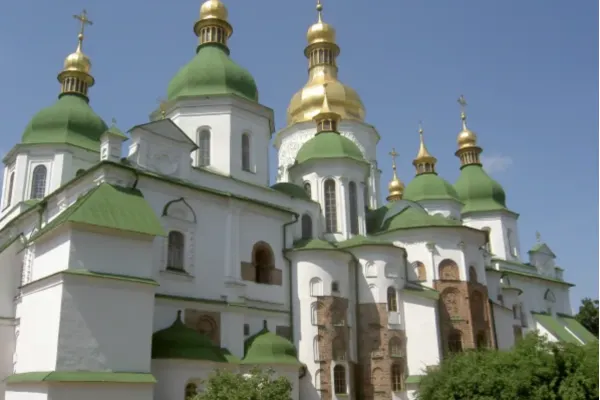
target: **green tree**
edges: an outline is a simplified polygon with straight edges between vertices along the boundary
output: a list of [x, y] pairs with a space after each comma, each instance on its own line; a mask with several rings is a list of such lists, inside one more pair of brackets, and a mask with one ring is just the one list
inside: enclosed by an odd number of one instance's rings
[[273, 378], [273, 371], [262, 371], [256, 368], [247, 374], [235, 373], [224, 370], [217, 370], [205, 383], [203, 392], [194, 397], [193, 400], [287, 400], [291, 399], [292, 385], [289, 380], [283, 377]]
[[599, 300], [593, 300], [589, 298], [584, 298], [581, 303], [578, 314], [576, 316], [577, 321], [580, 323], [597, 337], [599, 336]]
[[517, 399], [540, 400], [583, 400], [598, 399], [598, 343], [594, 342], [583, 346], [568, 344], [551, 343], [539, 335], [533, 333], [520, 340], [514, 348], [508, 351], [486, 350], [468, 351], [454, 355], [442, 361], [439, 367], [429, 370], [421, 381], [417, 395], [419, 400], [513, 400]]

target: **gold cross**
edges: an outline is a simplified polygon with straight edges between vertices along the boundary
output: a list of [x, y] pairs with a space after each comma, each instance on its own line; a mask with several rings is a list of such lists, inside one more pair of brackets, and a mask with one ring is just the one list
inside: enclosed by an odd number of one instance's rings
[[464, 113], [466, 112], [466, 108], [467, 104], [466, 100], [462, 94], [461, 94], [458, 100], [457, 101], [461, 107], [461, 112]]
[[111, 123], [112, 121], [112, 125], [115, 126], [116, 126], [117, 122], [116, 118], [113, 117]]
[[392, 148], [392, 151], [388, 153], [392, 158], [392, 164], [394, 171], [396, 168], [396, 158], [398, 155], [398, 154], [395, 150], [395, 148]]
[[422, 135], [424, 131], [423, 128], [422, 121], [419, 121], [418, 128], [418, 132], [421, 136]]
[[78, 15], [73, 15], [73, 19], [74, 18], [80, 21], [81, 25], [79, 34], [83, 37], [85, 26], [88, 25], [93, 25], [93, 21], [89, 20], [87, 16], [87, 12], [85, 9]]
[[321, 1], [322, 0], [317, 0], [317, 4], [316, 8], [318, 12], [318, 21], [321, 21], [322, 19], [322, 13], [323, 7]]
[[539, 231], [537, 232], [536, 233], [536, 239], [538, 243], [541, 242], [541, 235]]

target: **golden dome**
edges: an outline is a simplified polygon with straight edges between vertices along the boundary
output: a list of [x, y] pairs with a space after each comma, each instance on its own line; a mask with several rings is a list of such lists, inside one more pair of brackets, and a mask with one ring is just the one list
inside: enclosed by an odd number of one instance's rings
[[309, 61], [309, 78], [305, 86], [292, 97], [287, 112], [287, 121], [288, 125], [312, 120], [320, 111], [326, 91], [331, 110], [339, 115], [343, 119], [363, 121], [365, 116], [365, 108], [358, 94], [355, 90], [339, 81], [337, 77], [338, 70], [336, 60], [339, 53], [339, 48], [335, 42], [336, 35], [334, 27], [322, 20], [322, 6], [319, 0], [317, 4], [318, 21], [310, 27], [307, 33], [307, 46], [305, 50], [305, 55]]
[[428, 162], [430, 163], [434, 163], [438, 160], [437, 159], [429, 153], [424, 142], [423, 128], [421, 126], [419, 127], [420, 143], [418, 153], [413, 163], [415, 164], [420, 163]]
[[365, 116], [365, 110], [362, 102], [357, 92], [353, 89], [337, 80], [336, 77], [330, 76], [322, 70], [323, 74], [314, 74], [304, 87], [293, 96], [288, 107], [287, 114], [288, 125], [300, 122], [311, 121], [314, 117], [320, 113], [326, 92], [331, 110], [339, 115], [341, 119], [346, 119], [363, 121]]
[[203, 3], [200, 9], [200, 20], [211, 19], [218, 19], [222, 20], [227, 21], [228, 17], [228, 12], [226, 6], [219, 0], [208, 0]]
[[476, 146], [477, 144], [477, 135], [472, 131], [467, 128], [466, 125], [463, 125], [463, 129], [459, 133], [457, 137], [457, 143], [459, 149]]
[[388, 189], [389, 195], [385, 198], [389, 201], [394, 201], [402, 199], [405, 187], [404, 183], [397, 177], [396, 166], [396, 162], [395, 160], [398, 154], [393, 147], [393, 150], [388, 154], [392, 157], [392, 161], [393, 177], [388, 185]]
[[87, 74], [90, 72], [91, 66], [91, 62], [88, 56], [83, 53], [81, 49], [82, 39], [83, 41], [83, 35], [79, 34], [79, 43], [76, 51], [72, 53], [67, 56], [64, 62], [64, 66], [63, 71], [70, 71], [83, 72]]

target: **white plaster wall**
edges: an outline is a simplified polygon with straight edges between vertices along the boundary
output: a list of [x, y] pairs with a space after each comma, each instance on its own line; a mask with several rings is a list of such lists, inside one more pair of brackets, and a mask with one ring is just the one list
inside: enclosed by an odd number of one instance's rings
[[508, 308], [503, 307], [493, 304], [494, 325], [496, 332], [496, 344], [498, 349], [505, 350], [510, 349], [514, 344], [514, 336], [513, 325], [514, 323], [512, 311]]
[[4, 395], [4, 380], [13, 373], [14, 364], [13, 359], [15, 348], [15, 328], [16, 322], [14, 319], [0, 318], [0, 383], [0, 399], [3, 399]]
[[363, 164], [348, 160], [319, 160], [296, 166], [289, 171], [289, 181], [303, 187], [304, 183], [311, 183], [311, 199], [321, 204], [321, 213], [318, 234], [326, 231], [325, 220], [325, 197], [324, 184], [329, 179], [333, 179], [336, 183], [336, 196], [337, 230], [334, 234], [327, 234], [327, 238], [331, 240], [343, 240], [351, 237], [349, 188], [350, 182], [356, 183], [357, 194], [358, 233], [366, 235], [366, 221], [364, 201], [364, 184], [367, 180], [367, 167]]
[[20, 286], [20, 279], [22, 254], [16, 253], [22, 248], [21, 240], [18, 239], [0, 254], [0, 319], [5, 318], [12, 318], [15, 314], [15, 304], [14, 299], [18, 292], [18, 286]]
[[555, 295], [556, 301], [552, 306], [553, 313], [560, 313], [571, 314], [571, 309], [569, 295], [568, 286], [552, 282], [514, 275], [509, 275], [512, 286], [519, 288], [523, 291], [520, 297], [526, 308], [528, 315], [530, 311], [546, 312], [548, 305], [544, 297], [547, 290], [550, 289]]
[[[371, 163], [368, 182], [369, 198], [369, 204], [370, 208], [377, 208], [379, 203], [379, 175], [377, 167], [377, 163], [376, 146], [379, 140], [379, 135], [374, 127], [357, 121], [344, 120], [339, 123], [339, 132], [344, 136], [350, 139], [358, 146], [366, 160]], [[294, 163], [297, 153], [304, 143], [311, 139], [316, 134], [316, 125], [312, 122], [305, 122], [286, 127], [277, 133], [276, 139], [274, 145], [278, 152], [278, 176], [277, 180], [285, 182], [291, 181], [288, 175], [288, 169]]]
[[[269, 179], [269, 166], [268, 147], [271, 131], [272, 111], [262, 106], [224, 96], [211, 96], [201, 99], [180, 101], [167, 115], [176, 124], [197, 144], [199, 129], [208, 129], [211, 133], [211, 169], [238, 179], [260, 185], [268, 185]], [[241, 170], [241, 137], [243, 133], [249, 133], [251, 137], [251, 172]], [[194, 165], [198, 166], [197, 151], [193, 155]]]
[[78, 384], [56, 385], [49, 388], [49, 399], [74, 400], [80, 399], [93, 400], [105, 400], [108, 398], [114, 400], [151, 400], [153, 397], [153, 384], [108, 384], [104, 383], [92, 384]]
[[[56, 366], [61, 313], [61, 307], [63, 287], [58, 277], [41, 284], [33, 284], [23, 290], [23, 295], [19, 306], [20, 322], [20, 332], [16, 344], [17, 356], [15, 362], [15, 372], [50, 371], [54, 370]], [[43, 336], [39, 332], [44, 332]]]
[[[387, 303], [387, 288], [392, 287], [396, 290], [398, 299], [400, 296], [401, 290], [404, 286], [406, 279], [405, 275], [404, 250], [400, 248], [392, 248], [376, 246], [366, 246], [350, 250], [359, 259], [360, 265], [358, 288], [360, 304], [379, 303]], [[401, 310], [399, 304], [397, 309]]]
[[[520, 245], [517, 221], [515, 217], [510, 214], [502, 212], [503, 213], [487, 213], [475, 216], [471, 215], [463, 219], [465, 225], [478, 229], [490, 228], [490, 247], [494, 257], [509, 260], [516, 261], [520, 260]], [[507, 235], [508, 228], [512, 232], [510, 244]]]
[[73, 370], [146, 372], [150, 370], [150, 355], [154, 308], [154, 286], [114, 280], [72, 276], [65, 276], [63, 286], [56, 370]]
[[406, 325], [405, 329], [406, 337], [407, 365], [408, 368], [407, 375], [421, 375], [426, 366], [438, 364], [441, 356], [440, 350], [437, 308], [437, 301], [423, 298], [403, 292], [403, 307], [405, 315]]
[[5, 400], [50, 400], [49, 391], [50, 388], [46, 385], [40, 385], [36, 383], [31, 384], [7, 385], [7, 389], [5, 395]]
[[31, 272], [31, 280], [37, 280], [63, 270], [69, 268], [69, 264], [71, 244], [71, 232], [64, 227], [60, 227], [54, 232], [42, 237], [32, 245], [32, 250], [35, 255]]
[[142, 239], [119, 235], [107, 230], [106, 233], [100, 233], [85, 231], [81, 229], [72, 229], [70, 233], [70, 250], [68, 268], [73, 269], [81, 269], [98, 272], [147, 278], [153, 277], [152, 262], [153, 243], [151, 238]]
[[[313, 295], [331, 296], [331, 282], [338, 281], [340, 291], [336, 296], [344, 298], [349, 298], [354, 295], [350, 284], [348, 263], [350, 262], [350, 257], [344, 253], [317, 251], [304, 251], [290, 254], [293, 263], [294, 279], [293, 307], [294, 313], [294, 336], [298, 352], [299, 360], [307, 366], [307, 376], [314, 378], [316, 371], [320, 368], [320, 364], [315, 362], [314, 355], [314, 340], [318, 333], [318, 327], [311, 324], [311, 304], [317, 301], [316, 296], [311, 296], [311, 280], [320, 280], [321, 291], [313, 292]], [[311, 387], [313, 381], [307, 377], [301, 381], [303, 400], [305, 395], [309, 396], [314, 391]], [[312, 286], [316, 289], [320, 286]]]

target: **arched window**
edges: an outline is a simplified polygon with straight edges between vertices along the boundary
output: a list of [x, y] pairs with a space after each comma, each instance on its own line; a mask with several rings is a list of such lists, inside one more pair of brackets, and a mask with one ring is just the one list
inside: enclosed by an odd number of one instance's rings
[[323, 284], [321, 279], [317, 277], [315, 277], [311, 279], [310, 284], [310, 294], [312, 297], [316, 297], [324, 295], [323, 294]]
[[462, 343], [462, 335], [460, 331], [456, 330], [453, 330], [449, 333], [447, 341], [448, 349], [449, 352], [454, 353], [461, 352], [463, 348]]
[[336, 195], [336, 185], [334, 179], [329, 179], [324, 182], [325, 202], [325, 212], [326, 232], [331, 233], [337, 232], [337, 218]]
[[84, 174], [85, 173], [85, 169], [78, 169], [76, 172], [75, 177], [78, 177]]
[[485, 250], [489, 253], [492, 253], [491, 238], [491, 229], [488, 227], [484, 227], [480, 229], [485, 232], [486, 236], [486, 242], [484, 246]]
[[474, 266], [470, 266], [469, 271], [469, 281], [473, 283], [477, 283], [478, 282], [476, 269], [475, 268]]
[[476, 336], [476, 348], [479, 349], [483, 349], [488, 347], [486, 333], [483, 331], [479, 331]]
[[313, 347], [314, 361], [319, 361], [321, 360], [320, 353], [320, 347], [321, 337], [317, 335], [314, 339], [313, 342]]
[[212, 317], [208, 316], [202, 316], [196, 323], [196, 330], [203, 335], [210, 339], [213, 344], [218, 345], [220, 341], [218, 329], [217, 325], [215, 321]]
[[332, 281], [331, 284], [331, 290], [332, 294], [335, 293], [339, 293], [339, 282], [335, 281]]
[[184, 400], [189, 400], [196, 396], [197, 392], [198, 392], [197, 385], [193, 383], [188, 383], [185, 388], [185, 396]]
[[332, 345], [332, 354], [333, 360], [337, 361], [341, 361], [346, 360], [346, 351], [345, 347], [344, 342], [341, 338], [337, 337], [333, 340]]
[[445, 259], [440, 262], [439, 267], [439, 280], [459, 280], [459, 270], [457, 264], [453, 261], [449, 259]]
[[248, 134], [244, 133], [242, 136], [241, 144], [242, 146], [242, 170], [246, 171], [250, 171], [250, 138]]
[[305, 182], [303, 186], [304, 189], [306, 193], [309, 197], [310, 198], [312, 198], [312, 194], [311, 185], [309, 182]]
[[345, 367], [341, 365], [336, 365], [333, 370], [334, 380], [334, 394], [343, 394], [347, 393], [346, 372]]
[[546, 312], [551, 315], [553, 312], [553, 307], [556, 300], [554, 293], [549, 289], [545, 292], [544, 298], [546, 305]]
[[312, 233], [313, 229], [312, 224], [312, 219], [309, 214], [305, 214], [302, 216], [301, 223], [302, 235], [302, 239], [311, 239], [312, 237]]
[[470, 302], [470, 306], [473, 320], [478, 323], [482, 323], [486, 320], [485, 315], [485, 306], [483, 294], [478, 291], [474, 291], [469, 295]]
[[317, 302], [313, 302], [311, 305], [311, 321], [312, 325], [318, 325], [319, 321], [319, 312], [322, 308], [323, 307], [321, 303]]
[[364, 205], [365, 209], [369, 209], [370, 204], [369, 203], [369, 190], [367, 184], [368, 183], [363, 183], [363, 187]]
[[43, 165], [39, 165], [34, 168], [32, 175], [30, 199], [41, 199], [45, 196], [47, 175], [47, 167]]
[[350, 222], [350, 234], [359, 234], [358, 204], [357, 193], [357, 187], [355, 182], [349, 182], [349, 200]]
[[377, 277], [377, 268], [376, 264], [372, 261], [367, 261], [365, 265], [365, 276], [368, 277]]
[[451, 317], [459, 315], [461, 307], [460, 292], [455, 288], [446, 288], [441, 294], [441, 299], [444, 306], [445, 312]]
[[322, 384], [321, 386], [321, 381], [323, 374], [323, 370], [320, 369], [315, 372], [314, 382], [314, 386], [317, 391], [321, 390]]
[[412, 264], [418, 281], [426, 281], [427, 279], [426, 267], [423, 263], [419, 261], [416, 261], [412, 263]]
[[6, 202], [6, 207], [10, 206], [11, 204], [13, 192], [14, 182], [15, 173], [13, 170], [10, 175], [8, 185], [7, 195]]
[[405, 355], [404, 354], [402, 347], [402, 341], [397, 337], [392, 337], [389, 342], [388, 348], [389, 348], [390, 357], [393, 358], [401, 358]]
[[392, 287], [388, 287], [387, 292], [387, 305], [388, 311], [392, 312], [396, 312], [398, 311], [396, 290]]
[[382, 384], [383, 382], [383, 372], [381, 368], [374, 368], [371, 372], [371, 384], [376, 387]]
[[266, 243], [260, 242], [255, 245], [253, 251], [253, 262], [255, 269], [255, 282], [262, 284], [271, 284], [271, 273], [274, 267], [274, 259], [272, 251], [270, 247]]
[[210, 165], [211, 161], [211, 132], [205, 129], [199, 133], [199, 138], [198, 143], [199, 141], [198, 156], [198, 165], [202, 167]]
[[184, 270], [184, 262], [185, 240], [183, 233], [176, 231], [170, 231], [168, 235], [168, 248], [167, 265], [167, 269]]
[[517, 255], [517, 250], [515, 242], [514, 237], [513, 231], [511, 229], [507, 229], [506, 233], [507, 239], [507, 245], [509, 252], [510, 256], [516, 257]]
[[395, 392], [399, 392], [403, 390], [403, 370], [402, 366], [398, 363], [393, 363], [391, 367], [391, 381], [392, 391]]

